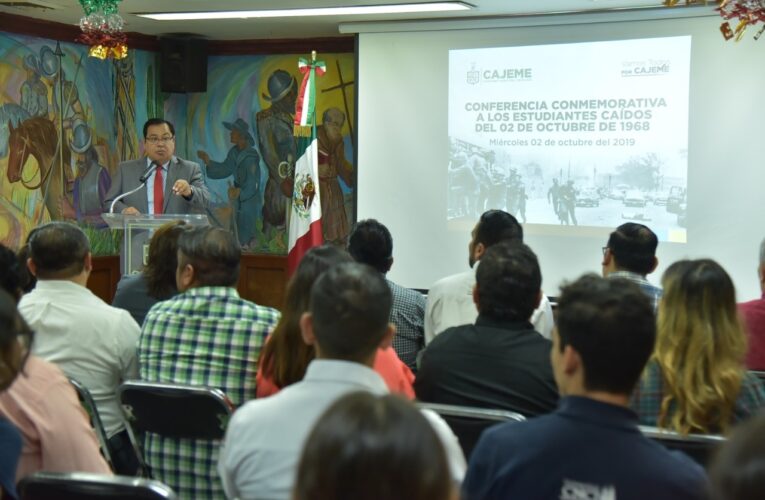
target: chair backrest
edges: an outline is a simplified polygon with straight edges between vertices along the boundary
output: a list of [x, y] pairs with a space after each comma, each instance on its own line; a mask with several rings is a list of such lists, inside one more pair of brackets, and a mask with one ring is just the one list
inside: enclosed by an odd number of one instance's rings
[[99, 499], [122, 500], [162, 500], [177, 499], [176, 494], [167, 486], [159, 481], [136, 478], [125, 476], [113, 476], [85, 473], [55, 473], [39, 472], [23, 478], [19, 483], [18, 492], [20, 500], [82, 500]]
[[718, 435], [690, 434], [685, 436], [670, 430], [661, 429], [656, 427], [640, 426], [641, 432], [647, 437], [658, 442], [668, 449], [682, 451], [696, 462], [705, 467], [707, 466], [715, 450], [726, 441], [725, 437]]
[[120, 386], [118, 394], [125, 417], [134, 432], [149, 432], [172, 438], [184, 438], [214, 440], [223, 438], [227, 424], [234, 408], [223, 392], [218, 389], [206, 387], [136, 381], [129, 381]]
[[457, 437], [466, 459], [469, 459], [470, 455], [475, 447], [483, 431], [488, 428], [501, 422], [514, 421], [518, 422], [526, 420], [524, 416], [518, 413], [505, 410], [470, 407], [465, 406], [418, 402], [417, 406], [422, 409], [428, 409], [436, 412], [445, 420]]
[[114, 470], [114, 465], [112, 460], [111, 451], [108, 438], [103, 424], [96, 407], [95, 402], [89, 390], [77, 380], [73, 378], [68, 378], [69, 382], [74, 388], [78, 396], [79, 400], [89, 417], [91, 425], [95, 432], [99, 442], [102, 454], [110, 467]]

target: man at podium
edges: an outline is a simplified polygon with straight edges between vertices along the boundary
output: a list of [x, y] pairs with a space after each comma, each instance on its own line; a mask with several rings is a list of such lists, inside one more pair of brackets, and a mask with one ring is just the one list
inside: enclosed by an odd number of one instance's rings
[[103, 205], [104, 211], [109, 213], [114, 199], [145, 184], [144, 188], [137, 190], [114, 203], [114, 212], [127, 215], [148, 214], [204, 214], [209, 204], [209, 192], [204, 184], [200, 166], [196, 163], [174, 157], [175, 145], [175, 132], [173, 124], [161, 118], [151, 118], [143, 126], [145, 158], [122, 162], [119, 166]]

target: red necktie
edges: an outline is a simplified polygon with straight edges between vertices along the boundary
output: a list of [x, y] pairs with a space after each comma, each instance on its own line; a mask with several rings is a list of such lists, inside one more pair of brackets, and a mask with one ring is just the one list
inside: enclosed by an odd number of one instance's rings
[[163, 184], [162, 167], [158, 165], [155, 171], [154, 188], [154, 214], [158, 215], [163, 213], [164, 196], [163, 189]]

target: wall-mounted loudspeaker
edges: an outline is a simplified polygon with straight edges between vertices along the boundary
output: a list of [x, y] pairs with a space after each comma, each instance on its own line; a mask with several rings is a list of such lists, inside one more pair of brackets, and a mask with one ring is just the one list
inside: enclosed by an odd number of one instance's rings
[[206, 39], [180, 35], [163, 37], [159, 38], [161, 59], [160, 66], [161, 91], [166, 92], [178, 93], [197, 92], [205, 92], [207, 85], [207, 51], [208, 43]]

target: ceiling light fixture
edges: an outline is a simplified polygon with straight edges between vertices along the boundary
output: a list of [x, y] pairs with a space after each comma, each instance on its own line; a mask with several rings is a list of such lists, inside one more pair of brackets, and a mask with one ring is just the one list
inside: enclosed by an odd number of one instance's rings
[[151, 19], [165, 21], [192, 20], [237, 19], [290, 17], [335, 16], [417, 13], [471, 10], [473, 6], [463, 2], [432, 2], [428, 3], [417, 3], [338, 7], [304, 8], [268, 10], [234, 11], [180, 12], [152, 13], [138, 13], [134, 15]]

